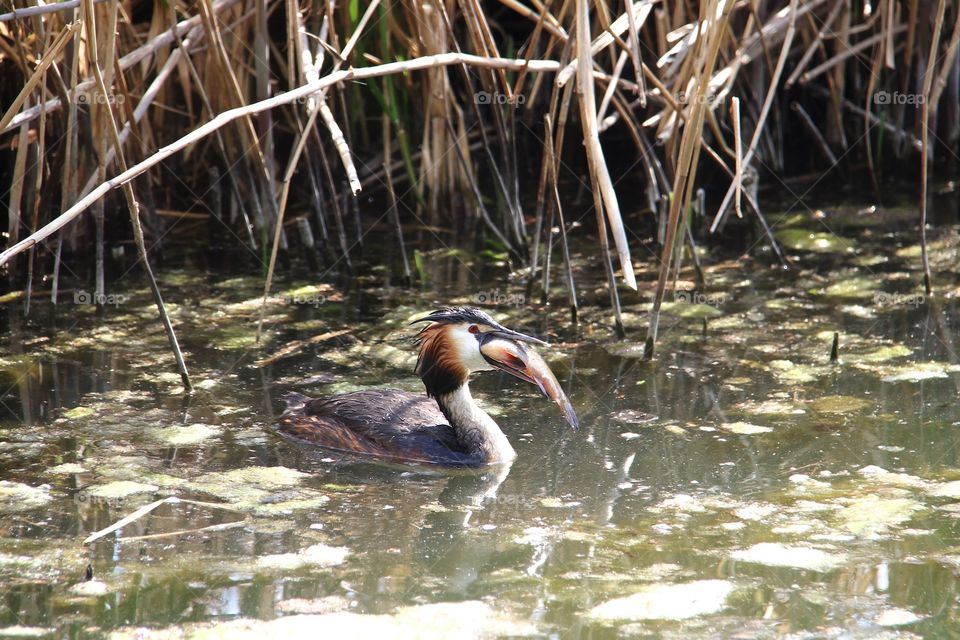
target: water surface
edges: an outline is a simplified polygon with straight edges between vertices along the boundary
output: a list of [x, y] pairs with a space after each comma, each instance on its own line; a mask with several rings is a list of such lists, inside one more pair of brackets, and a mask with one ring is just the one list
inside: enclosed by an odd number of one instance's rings
[[[67, 303], [57, 312], [36, 299], [26, 320], [21, 302], [5, 304], [0, 409], [0, 626], [50, 637], [130, 637], [148, 627], [157, 636], [215, 625], [224, 636], [347, 628], [358, 634], [519, 635], [578, 637], [770, 638], [956, 637], [960, 559], [957, 444], [960, 433], [956, 231], [947, 229], [932, 244], [939, 298], [929, 301], [917, 291], [917, 252], [910, 229], [869, 240], [852, 220], [838, 241], [819, 237], [815, 220], [799, 218], [782, 237], [795, 261], [788, 273], [758, 262], [708, 260], [708, 288], [696, 292], [685, 270], [667, 304], [656, 362], [641, 360], [653, 273], [641, 281], [641, 296], [624, 292], [627, 341], [615, 341], [608, 310], [585, 306], [579, 328], [569, 325], [560, 278], [547, 310], [510, 279], [506, 267], [479, 267], [486, 258], [453, 251], [428, 255], [429, 285], [418, 290], [392, 286], [389, 272], [372, 271], [355, 288], [291, 277], [279, 283], [267, 309], [263, 347], [254, 344], [261, 278], [252, 275], [223, 278], [192, 268], [161, 270], [162, 282], [198, 391], [183, 397], [147, 290], [130, 278], [101, 318], [91, 305]], [[320, 395], [375, 385], [417, 390], [408, 321], [443, 302], [480, 305], [510, 327], [548, 337], [555, 346], [542, 351], [577, 408], [583, 428], [575, 434], [535, 388], [497, 372], [478, 375], [471, 387], [512, 440], [519, 456], [512, 465], [476, 473], [449, 473], [374, 464], [287, 443], [272, 430], [284, 390]], [[602, 305], [606, 299], [596, 259], [580, 258], [577, 267], [581, 300]], [[147, 514], [85, 546], [81, 541], [150, 503], [173, 496]], [[839, 333], [840, 362], [829, 362], [834, 333]]]

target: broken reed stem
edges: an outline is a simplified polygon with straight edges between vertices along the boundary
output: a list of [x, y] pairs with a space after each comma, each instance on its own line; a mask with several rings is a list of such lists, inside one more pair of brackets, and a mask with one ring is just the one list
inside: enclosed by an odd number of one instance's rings
[[83, 24], [79, 22], [72, 22], [65, 27], [48, 51], [44, 53], [40, 63], [14, 100], [0, 119], [0, 132], [4, 131], [11, 123], [24, 102], [36, 86], [44, 77], [47, 70], [58, 58], [64, 47], [68, 44], [75, 33]]
[[[765, 123], [776, 94], [777, 90], [796, 30], [795, 26], [798, 0], [791, 0], [789, 7], [789, 15], [787, 29], [776, 65], [769, 83], [768, 89], [756, 123], [755, 128], [742, 163], [747, 166], [751, 163], [763, 132]], [[736, 186], [732, 183], [727, 191], [710, 228], [711, 233], [715, 232], [728, 208]], [[725, 14], [729, 16], [729, 8], [725, 7]]]
[[544, 114], [545, 135], [544, 139], [551, 192], [558, 217], [565, 264], [565, 269], [569, 298], [571, 321], [574, 325], [578, 323], [578, 304], [574, 279], [572, 271], [572, 265], [561, 201], [556, 174], [556, 164], [555, 154], [552, 142], [553, 136], [550, 114]]
[[[200, 23], [201, 19], [200, 15], [196, 15], [179, 23], [174, 27], [164, 31], [151, 40], [117, 60], [120, 70], [125, 71], [142, 62], [152, 55], [172, 45], [177, 38], [183, 36]], [[55, 97], [43, 103], [25, 110], [14, 117], [6, 127], [0, 128], [0, 134], [6, 133], [22, 123], [38, 117], [41, 112], [55, 110], [62, 106], [61, 97]], [[75, 97], [80, 93], [87, 91], [94, 86], [95, 81], [92, 77], [77, 82], [69, 97]], [[217, 0], [213, 6], [214, 11], [219, 12], [236, 4], [240, 0]], [[48, 6], [61, 6], [57, 4]]]
[[[398, 211], [397, 200], [392, 177], [392, 173], [388, 162], [384, 162], [384, 169], [386, 180], [386, 184], [390, 200], [389, 207], [390, 216], [396, 230], [402, 258], [405, 284], [408, 286], [412, 283], [412, 274], [408, 258]], [[386, 122], [390, 119], [384, 118]]]
[[590, 46], [589, 0], [577, 0], [576, 32], [577, 76], [582, 129], [590, 174], [594, 176], [602, 197], [606, 214], [614, 239], [625, 284], [633, 290], [637, 289], [636, 280], [619, 204], [600, 143], [597, 121], [597, 107], [594, 92], [593, 62]]
[[45, 239], [77, 217], [111, 190], [126, 183], [162, 162], [167, 158], [202, 139], [235, 120], [297, 101], [328, 87], [350, 80], [357, 80], [416, 71], [457, 64], [466, 64], [486, 68], [498, 68], [517, 71], [524, 68], [537, 72], [556, 72], [560, 66], [558, 62], [550, 60], [530, 60], [498, 58], [486, 58], [469, 54], [446, 53], [368, 67], [354, 68], [337, 71], [290, 91], [281, 93], [264, 100], [222, 112], [209, 121], [173, 142], [163, 147], [152, 155], [109, 180], [102, 183], [66, 211], [33, 234], [0, 253], [0, 265]]
[[[471, 188], [472, 192], [477, 203], [478, 210], [481, 218], [485, 224], [497, 238], [513, 255], [518, 255], [516, 247], [510, 242], [493, 221], [489, 214], [483, 201], [482, 193], [473, 173], [470, 169], [462, 150], [459, 144], [454, 143], [452, 146]], [[449, 120], [445, 120], [451, 138], [456, 139], [456, 134]]]
[[264, 285], [264, 291], [258, 319], [255, 344], [260, 345], [267, 300], [271, 286], [281, 239], [284, 218], [291, 182], [308, 139], [307, 132], [313, 131], [319, 109], [314, 109], [310, 115], [305, 129], [301, 129], [294, 151], [288, 160], [287, 167], [282, 182], [274, 229], [274, 233], [268, 267]]
[[[176, 335], [164, 305], [160, 291], [149, 263], [139, 216], [139, 207], [134, 194], [131, 181], [123, 182], [123, 190], [130, 217], [139, 258], [146, 275], [178, 369], [185, 391], [189, 394], [193, 389]], [[122, 171], [126, 171], [126, 164], [115, 116], [113, 112], [113, 100], [105, 99], [103, 106], [103, 116], [106, 133], [111, 136], [116, 152], [116, 159]], [[87, 50], [90, 62], [99, 91], [106, 99], [110, 96], [99, 65], [97, 46], [89, 46]], [[88, 42], [97, 43], [96, 33], [96, 19], [94, 13], [93, 0], [84, 0], [85, 20]]]
[[790, 104], [790, 108], [796, 113], [805, 129], [817, 143], [818, 147], [831, 167], [838, 164], [838, 161], [819, 129], [807, 112], [799, 103], [794, 101]]
[[743, 171], [741, 135], [740, 100], [736, 97], [732, 97], [730, 108], [734, 139], [735, 161], [735, 172], [734, 183], [736, 187], [735, 198], [735, 211], [738, 218], [743, 218], [741, 205], [743, 177]]
[[[66, 1], [39, 5], [16, 9], [8, 13], [0, 14], [0, 22], [5, 22], [62, 11], [66, 11], [80, 7], [83, 0], [64, 0]], [[95, 5], [105, 1], [106, 0], [94, 0]]]
[[[673, 185], [665, 241], [662, 248], [658, 279], [645, 343], [644, 359], [653, 359], [659, 324], [660, 311], [671, 266], [677, 230], [688, 204], [696, 168], [695, 160], [699, 150], [707, 102], [708, 80], [712, 75], [731, 9], [730, 3], [725, 3], [722, 15], [717, 16], [717, 1], [713, 0], [703, 7], [707, 27], [705, 34], [707, 50], [694, 87], [694, 101], [690, 108], [692, 112], [685, 125], [680, 143], [676, 172]], [[701, 46], [702, 37], [697, 44]]]
[[933, 154], [933, 150], [929, 144], [931, 109], [930, 101], [932, 84], [936, 71], [938, 47], [945, 14], [945, 0], [938, 0], [937, 10], [926, 68], [924, 73], [923, 98], [921, 117], [921, 182], [920, 205], [920, 234], [924, 289], [928, 298], [932, 292], [932, 282], [929, 261], [926, 230], [927, 215], [928, 185], [929, 180], [928, 169], [929, 159]]
[[91, 543], [138, 520], [164, 504], [187, 504], [224, 510], [241, 514], [241, 511], [225, 504], [184, 499], [174, 496], [170, 496], [150, 503], [138, 509], [109, 526], [91, 534], [84, 539], [81, 544], [86, 545]]

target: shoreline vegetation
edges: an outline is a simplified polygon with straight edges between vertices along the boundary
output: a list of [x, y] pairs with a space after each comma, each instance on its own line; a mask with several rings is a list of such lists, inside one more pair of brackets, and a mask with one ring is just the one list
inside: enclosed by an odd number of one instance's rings
[[[186, 389], [191, 389], [186, 367], [150, 266], [150, 252], [183, 220], [209, 220], [207, 232], [246, 246], [264, 262], [266, 302], [279, 254], [292, 251], [348, 269], [364, 228], [357, 197], [376, 197], [396, 234], [407, 281], [413, 278], [405, 238], [414, 227], [466, 224], [525, 270], [528, 290], [556, 275], [567, 286], [571, 316], [576, 323], [578, 304], [567, 235], [571, 216], [559, 194], [573, 163], [587, 167], [581, 180], [592, 194], [593, 220], [615, 328], [623, 336], [619, 297], [638, 289], [627, 216], [648, 216], [660, 252], [644, 354], [653, 357], [663, 296], [684, 263], [696, 263], [697, 239], [719, 231], [733, 218], [741, 218], [786, 262], [757, 199], [757, 183], [798, 169], [823, 177], [836, 168], [857, 167], [878, 195], [889, 165], [914, 168], [920, 177], [916, 195], [925, 295], [933, 294], [926, 244], [928, 191], [934, 159], [957, 157], [960, 134], [960, 6], [945, 0], [877, 4], [822, 0], [753, 3], [714, 0], [672, 5], [657, 1], [589, 3], [585, 0], [456, 0], [416, 3], [312, 3], [295, 0], [199, 0], [187, 3], [140, 0], [79, 0], [41, 5], [16, 1], [0, 9], [0, 164], [7, 235], [0, 258], [11, 288], [23, 288], [27, 311], [37, 282], [46, 282], [56, 304], [61, 273], [70, 262], [95, 262], [94, 300], [105, 299], [105, 257], [120, 240], [134, 243]], [[710, 202], [702, 195], [707, 166], [713, 176]], [[635, 187], [614, 187], [626, 175]]]

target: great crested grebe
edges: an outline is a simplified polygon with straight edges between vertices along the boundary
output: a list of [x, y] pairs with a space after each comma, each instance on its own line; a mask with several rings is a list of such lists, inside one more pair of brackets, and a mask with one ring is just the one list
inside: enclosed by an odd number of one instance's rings
[[394, 389], [373, 389], [316, 399], [293, 393], [286, 395], [287, 408], [278, 421], [280, 433], [298, 440], [331, 449], [368, 455], [395, 462], [431, 464], [445, 466], [479, 466], [513, 460], [516, 454], [506, 437], [493, 419], [476, 404], [469, 390], [468, 379], [472, 372], [499, 369], [536, 385], [559, 406], [572, 428], [577, 429], [578, 420], [571, 404], [551, 371], [541, 357], [525, 344], [547, 345], [544, 341], [505, 328], [485, 313], [474, 308], [452, 307], [439, 309], [413, 322], [428, 322], [417, 334], [415, 343], [419, 350], [415, 371], [425, 385], [426, 396]]

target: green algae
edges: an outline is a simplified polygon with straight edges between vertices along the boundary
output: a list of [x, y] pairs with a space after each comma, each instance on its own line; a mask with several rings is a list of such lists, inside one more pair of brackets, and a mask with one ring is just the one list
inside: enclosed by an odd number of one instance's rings
[[300, 569], [305, 567], [324, 568], [336, 566], [344, 563], [349, 555], [349, 550], [344, 547], [333, 547], [321, 543], [313, 545], [295, 553], [277, 554], [257, 557], [257, 566], [262, 569], [276, 569], [290, 571]]
[[836, 253], [848, 251], [852, 251], [852, 243], [833, 234], [822, 232], [818, 232], [797, 228], [782, 228], [775, 233], [778, 242], [785, 247], [792, 250], [819, 253]]
[[703, 580], [686, 583], [661, 585], [648, 587], [632, 595], [607, 601], [592, 608], [587, 614], [588, 618], [596, 622], [610, 623], [634, 620], [679, 620], [717, 613], [726, 608], [728, 599], [735, 589], [734, 583], [723, 580]]
[[720, 428], [726, 431], [739, 435], [755, 435], [773, 432], [772, 428], [764, 426], [743, 422], [733, 422], [720, 425]]
[[266, 621], [242, 619], [211, 623], [195, 623], [163, 629], [151, 629], [139, 627], [124, 628], [111, 633], [110, 640], [180, 640], [185, 637], [200, 640], [214, 640], [229, 638], [233, 640], [251, 640], [269, 637], [305, 637], [314, 635], [319, 628], [331, 637], [374, 638], [394, 638], [398, 640], [443, 640], [449, 638], [519, 637], [534, 635], [536, 630], [531, 624], [516, 620], [480, 601], [444, 602], [399, 608], [393, 614], [364, 614], [342, 611], [319, 615], [297, 614]]
[[0, 513], [14, 513], [36, 509], [43, 507], [53, 500], [49, 486], [43, 485], [35, 487], [22, 483], [5, 480], [0, 480]]
[[220, 434], [220, 429], [209, 425], [199, 423], [190, 425], [179, 425], [155, 429], [148, 432], [151, 437], [163, 443], [173, 446], [185, 446], [194, 445], [203, 442]]
[[84, 489], [84, 491], [89, 497], [107, 500], [125, 498], [136, 494], [151, 493], [155, 493], [159, 488], [159, 486], [126, 480], [119, 480], [102, 485], [98, 485]]
[[892, 528], [910, 521], [918, 513], [925, 509], [924, 505], [918, 501], [908, 498], [887, 498], [874, 495], [869, 495], [853, 499], [837, 514], [840, 520], [842, 528], [858, 536], [867, 537], [876, 537], [887, 532]]
[[775, 567], [781, 567], [821, 572], [829, 572], [842, 566], [848, 561], [845, 553], [832, 552], [808, 546], [788, 545], [777, 543], [758, 543], [746, 549], [736, 551], [731, 554], [731, 558], [740, 562]]

